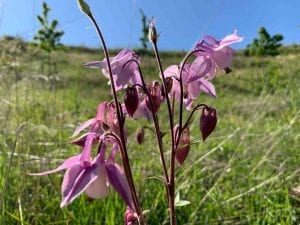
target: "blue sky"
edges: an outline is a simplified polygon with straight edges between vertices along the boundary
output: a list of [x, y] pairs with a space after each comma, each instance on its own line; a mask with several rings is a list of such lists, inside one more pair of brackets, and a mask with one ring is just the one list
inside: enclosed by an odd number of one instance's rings
[[[284, 44], [300, 43], [300, 0], [254, 0], [248, 1], [240, 0], [121, 0], [87, 0], [92, 9], [94, 15], [100, 24], [109, 47], [140, 47], [141, 22], [139, 9], [143, 9], [146, 15], [156, 17], [157, 30], [161, 33], [159, 41], [160, 48], [166, 50], [190, 50], [196, 42], [205, 34], [214, 35], [218, 40], [237, 29], [239, 34], [245, 37], [244, 41], [233, 46], [235, 48], [243, 48], [257, 36], [257, 31], [260, 26], [264, 26], [270, 34], [281, 33], [284, 37]], [[60, 28], [66, 32], [62, 39], [62, 43], [70, 45], [83, 45], [93, 47], [99, 46], [99, 42], [90, 21], [78, 11], [76, 0], [46, 0], [51, 9], [50, 18], [58, 19]], [[20, 35], [26, 40], [31, 40], [39, 26], [36, 19], [36, 15], [41, 13], [42, 0], [0, 0], [0, 36], [7, 35]]]

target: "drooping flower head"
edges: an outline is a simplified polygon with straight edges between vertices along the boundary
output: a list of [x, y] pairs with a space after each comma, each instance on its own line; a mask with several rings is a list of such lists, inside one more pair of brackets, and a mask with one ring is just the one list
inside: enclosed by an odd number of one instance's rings
[[[111, 57], [110, 60], [110, 64], [111, 66], [114, 83], [115, 86], [117, 91], [126, 88], [128, 84], [141, 84], [141, 82], [137, 63], [140, 63], [140, 58], [131, 50], [127, 49], [123, 49], [122, 51], [118, 53], [115, 57]], [[106, 78], [110, 79], [108, 64], [106, 59], [105, 59], [101, 61], [96, 61], [90, 62], [85, 64], [86, 67], [95, 68], [101, 68], [104, 75]]]
[[[195, 50], [201, 50], [209, 54], [211, 61], [212, 59], [213, 65], [216, 67], [213, 69], [223, 69], [228, 72], [232, 59], [234, 53], [233, 49], [229, 47], [229, 45], [235, 43], [243, 41], [243, 37], [237, 35], [237, 31], [235, 30], [233, 34], [227, 36], [221, 40], [219, 41], [214, 38], [215, 37], [209, 36], [204, 36], [204, 38], [198, 43], [196, 45], [194, 49]], [[197, 56], [202, 57], [203, 57], [201, 51], [198, 52], [194, 54]]]
[[[207, 60], [203, 60], [198, 57], [190, 64], [185, 64], [181, 74], [181, 78], [183, 86], [183, 101], [187, 109], [191, 109], [193, 100], [197, 98], [201, 92], [203, 92], [215, 98], [216, 94], [215, 89], [213, 85], [206, 76], [210, 71], [212, 66], [211, 61]], [[177, 65], [170, 65], [164, 72], [165, 76], [173, 78], [172, 88], [169, 94], [170, 96], [174, 96], [175, 100], [180, 100], [181, 92], [179, 80], [180, 78], [180, 67]]]
[[118, 149], [118, 145], [114, 145], [107, 160], [105, 158], [106, 146], [102, 141], [99, 146], [99, 152], [93, 161], [90, 157], [90, 164], [82, 164], [82, 157], [84, 153], [71, 157], [63, 162], [62, 164], [55, 169], [40, 173], [34, 173], [30, 174], [39, 176], [51, 174], [62, 170], [66, 170], [62, 184], [61, 190], [62, 192], [62, 196], [61, 207], [68, 205], [82, 193], [85, 192], [89, 197], [97, 199], [106, 197], [109, 193], [108, 187], [111, 186], [118, 192], [126, 204], [133, 210], [134, 206], [129, 185], [123, 170], [115, 161], [116, 153]]

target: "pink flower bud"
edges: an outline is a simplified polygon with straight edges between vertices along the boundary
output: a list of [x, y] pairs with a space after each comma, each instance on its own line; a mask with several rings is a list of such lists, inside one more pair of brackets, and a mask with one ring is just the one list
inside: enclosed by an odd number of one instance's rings
[[183, 163], [187, 157], [190, 150], [190, 134], [189, 129], [188, 127], [184, 129], [181, 135], [179, 142], [179, 146], [176, 152], [176, 159], [177, 161], [180, 165], [183, 164]]
[[131, 208], [127, 206], [125, 214], [125, 225], [134, 225], [138, 224], [138, 219], [136, 214]]
[[202, 113], [200, 119], [200, 129], [202, 134], [202, 138], [204, 142], [206, 139], [212, 132], [215, 128], [217, 123], [217, 117], [216, 110], [213, 108], [207, 106], [203, 108]]
[[[152, 86], [148, 86], [148, 91], [151, 97], [155, 114], [158, 111], [163, 100], [164, 99], [161, 90], [161, 86], [158, 81], [154, 81]], [[149, 110], [151, 110], [151, 104], [149, 99], [147, 96], [146, 100], [146, 104]]]
[[136, 140], [138, 144], [142, 144], [144, 140], [144, 136], [145, 134], [143, 126], [142, 128], [138, 129], [136, 133]]
[[[166, 90], [167, 94], [169, 94], [172, 88], [173, 84], [173, 79], [171, 77], [167, 77], [165, 78]], [[161, 93], [162, 91], [162, 96], [165, 97], [165, 94], [163, 89], [162, 87]]]
[[133, 116], [138, 106], [139, 101], [137, 89], [134, 87], [128, 87], [125, 94], [124, 99], [125, 106], [128, 113], [131, 117]]

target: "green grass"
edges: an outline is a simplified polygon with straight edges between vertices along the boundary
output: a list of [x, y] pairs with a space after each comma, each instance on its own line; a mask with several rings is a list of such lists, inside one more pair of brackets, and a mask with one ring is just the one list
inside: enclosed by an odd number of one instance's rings
[[[232, 66], [233, 73], [216, 77], [215, 83], [218, 96], [216, 100], [203, 95], [197, 101], [214, 106], [218, 113], [218, 122], [217, 129], [203, 145], [198, 126], [199, 115], [196, 115], [191, 127], [193, 145], [189, 156], [182, 167], [176, 167], [177, 179], [177, 190], [183, 200], [188, 200], [192, 204], [177, 208], [178, 224], [300, 224], [300, 198], [292, 190], [300, 185], [300, 75], [299, 52], [286, 50], [283, 55], [272, 58], [247, 58], [238, 54]], [[56, 167], [61, 161], [78, 152], [78, 148], [69, 144], [69, 138], [76, 126], [94, 115], [98, 104], [111, 98], [106, 80], [99, 71], [81, 67], [83, 63], [103, 58], [101, 52], [73, 48], [66, 52], [56, 52], [51, 56], [57, 67], [57, 74], [47, 75], [48, 67], [41, 68], [42, 63], [41, 59], [46, 58], [38, 49], [21, 44], [17, 41], [1, 41], [0, 45], [2, 53], [0, 63], [0, 89], [1, 99], [0, 122], [0, 181], [1, 185], [0, 200], [0, 224], [33, 224], [104, 224], [111, 225], [123, 223], [124, 204], [113, 191], [107, 199], [92, 201], [83, 195], [66, 208], [60, 209], [60, 187], [63, 174], [58, 174], [42, 177], [27, 176], [29, 172], [42, 171]], [[129, 154], [141, 202], [145, 210], [150, 210], [147, 216], [150, 224], [169, 224], [163, 185], [156, 177], [162, 176], [157, 145], [151, 132], [146, 133], [146, 142], [140, 146], [134, 145], [134, 130], [142, 124], [152, 125], [146, 121], [128, 121], [129, 133]], [[145, 56], [142, 60], [142, 67], [148, 81], [152, 78], [158, 79], [155, 61], [151, 56]], [[166, 52], [162, 55], [164, 68], [170, 64], [179, 63], [185, 53]], [[166, 114], [162, 113], [159, 119], [164, 124]], [[168, 137], [165, 137], [165, 147], [169, 142]]]

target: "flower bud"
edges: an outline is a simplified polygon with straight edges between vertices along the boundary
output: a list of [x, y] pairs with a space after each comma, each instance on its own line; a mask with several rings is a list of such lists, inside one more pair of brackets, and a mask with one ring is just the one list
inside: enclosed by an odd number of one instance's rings
[[[165, 86], [167, 94], [169, 94], [170, 90], [171, 91], [173, 84], [173, 79], [171, 77], [167, 77], [165, 78], [165, 82], [166, 88]], [[161, 91], [163, 96], [165, 97], [164, 89], [162, 87], [162, 91]]]
[[90, 17], [92, 14], [90, 10], [90, 8], [88, 4], [83, 0], [77, 0], [78, 6], [81, 12], [85, 14]]
[[137, 215], [131, 208], [127, 206], [125, 214], [125, 225], [134, 225], [138, 224], [138, 219]]
[[[155, 80], [152, 86], [148, 86], [148, 91], [151, 97], [152, 102], [153, 104], [155, 114], [159, 109], [162, 102], [164, 98], [161, 90], [161, 85], [156, 81]], [[151, 103], [148, 97], [146, 99], [146, 104], [149, 110], [151, 111]]]
[[180, 165], [183, 164], [183, 163], [187, 157], [190, 150], [190, 134], [189, 129], [188, 127], [184, 129], [181, 135], [179, 142], [179, 146], [176, 152], [176, 159], [177, 161]]
[[217, 117], [216, 110], [213, 108], [207, 106], [202, 109], [202, 113], [200, 117], [200, 129], [202, 134], [202, 138], [204, 142], [206, 139], [212, 132], [215, 128], [217, 123]]
[[144, 140], [145, 132], [143, 127], [141, 128], [139, 128], [136, 133], [136, 140], [138, 144], [142, 144]]
[[139, 101], [137, 89], [134, 87], [128, 87], [126, 90], [126, 92], [124, 98], [124, 103], [127, 111], [130, 117], [131, 115], [131, 118], [134, 114], [138, 106]]
[[149, 27], [148, 38], [150, 42], [156, 42], [158, 38], [158, 37], [155, 25], [155, 19], [153, 18], [152, 17], [149, 21]]

